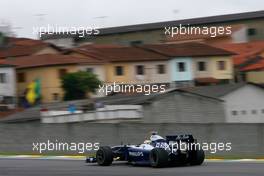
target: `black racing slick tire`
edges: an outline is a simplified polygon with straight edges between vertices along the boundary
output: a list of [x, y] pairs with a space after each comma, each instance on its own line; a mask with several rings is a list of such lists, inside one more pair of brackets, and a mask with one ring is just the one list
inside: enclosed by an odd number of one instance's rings
[[167, 160], [169, 159], [168, 152], [161, 148], [155, 148], [151, 150], [150, 155], [150, 165], [153, 167], [159, 168], [168, 166], [169, 161]]
[[107, 146], [103, 146], [99, 148], [96, 153], [96, 158], [98, 165], [103, 166], [108, 166], [112, 164], [113, 160], [113, 153], [111, 147]]
[[190, 165], [200, 165], [204, 162], [205, 156], [204, 151], [202, 150], [195, 150], [191, 152], [190, 159]]

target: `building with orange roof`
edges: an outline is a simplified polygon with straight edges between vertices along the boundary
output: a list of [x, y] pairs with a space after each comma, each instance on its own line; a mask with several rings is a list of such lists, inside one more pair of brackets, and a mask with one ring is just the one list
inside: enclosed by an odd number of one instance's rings
[[228, 51], [200, 43], [191, 42], [193, 43], [165, 44], [161, 44], [145, 45], [124, 47], [123, 46], [89, 45], [75, 48], [71, 50], [70, 54], [77, 55], [89, 56], [101, 60], [105, 61], [106, 81], [108, 83], [133, 84], [163, 84], [180, 86], [181, 85], [193, 85], [195, 82], [205, 84], [213, 84], [221, 82], [230, 82], [233, 78], [233, 67], [231, 57], [232, 53]]
[[36, 40], [24, 38], [8, 38], [8, 42], [2, 47], [0, 49], [0, 59], [3, 59], [15, 57], [19, 57], [26, 56], [44, 54], [54, 54], [62, 52], [60, 51], [62, 50], [58, 47], [52, 44], [47, 43], [40, 40]]
[[232, 56], [234, 65], [235, 71], [235, 78], [237, 82], [244, 81], [246, 81], [258, 83], [264, 83], [263, 79], [262, 78], [262, 74], [260, 70], [255, 68], [258, 68], [261, 64], [262, 66], [262, 62], [264, 55], [264, 41], [253, 41], [255, 42], [239, 43], [234, 43], [219, 45], [217, 45], [217, 47], [233, 52], [237, 54], [237, 55]]
[[264, 58], [259, 56], [259, 61], [246, 66], [241, 69], [241, 71], [254, 71], [263, 70], [264, 68]]
[[[70, 54], [79, 56], [81, 55], [84, 57], [89, 56], [105, 62], [105, 82], [107, 83], [132, 84], [162, 83], [170, 83], [169, 77], [170, 79], [167, 62], [168, 57], [157, 53], [140, 48], [134, 47], [128, 47], [116, 45], [86, 45], [72, 49]], [[157, 67], [162, 67], [161, 73], [157, 71]]]
[[245, 76], [245, 79], [250, 82], [261, 84], [264, 84], [264, 57], [258, 56], [259, 58], [257, 62], [256, 60], [256, 62], [246, 66], [241, 69], [241, 72], [243, 72]]
[[170, 72], [170, 80], [177, 85], [185, 84], [190, 85], [194, 84], [199, 85], [205, 85], [221, 83], [227, 83], [232, 82], [233, 78], [233, 65], [231, 57], [234, 53], [218, 48], [208, 45], [202, 43], [192, 42], [186, 43], [169, 44], [151, 45], [143, 45], [140, 47], [150, 50], [166, 55], [170, 58], [169, 62]]
[[[7, 64], [14, 65], [16, 69], [17, 85], [17, 96], [20, 98], [24, 97], [24, 94], [29, 84], [37, 79], [41, 81], [41, 94], [42, 100], [41, 98], [42, 103], [45, 103], [57, 101], [62, 101], [64, 94], [63, 90], [61, 87], [61, 80], [62, 76], [68, 73], [76, 72], [84, 69], [85, 66], [90, 67], [94, 65], [98, 66], [102, 64], [101, 61], [88, 57], [84, 58], [76, 57], [68, 55], [58, 54], [42, 54], [40, 55], [34, 55], [30, 56], [18, 57], [6, 59], [4, 63]], [[99, 75], [99, 79], [103, 79], [104, 75]]]
[[238, 55], [233, 56], [233, 62], [235, 67], [239, 67], [253, 56], [262, 55], [264, 55], [264, 41], [253, 41], [255, 42], [237, 43], [233, 43], [214, 45], [217, 47], [233, 52], [237, 54]]

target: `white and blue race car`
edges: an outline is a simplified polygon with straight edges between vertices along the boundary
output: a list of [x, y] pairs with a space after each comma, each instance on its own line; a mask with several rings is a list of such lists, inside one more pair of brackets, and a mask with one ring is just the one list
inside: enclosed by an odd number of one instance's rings
[[86, 159], [86, 162], [92, 163], [96, 162], [102, 166], [107, 166], [111, 165], [113, 161], [126, 161], [131, 164], [136, 165], [148, 165], [154, 167], [181, 166], [179, 165], [200, 165], [204, 162], [205, 155], [203, 150], [198, 148], [197, 141], [192, 135], [176, 135], [166, 136], [166, 139], [160, 136], [155, 132], [150, 136], [149, 140], [144, 141], [144, 143], [139, 145], [122, 145], [110, 147], [108, 146], [101, 146], [96, 153], [96, 157], [90, 157]]

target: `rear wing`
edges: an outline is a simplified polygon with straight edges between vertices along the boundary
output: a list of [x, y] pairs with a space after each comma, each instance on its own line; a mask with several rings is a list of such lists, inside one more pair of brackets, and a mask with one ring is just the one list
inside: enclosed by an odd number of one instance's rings
[[180, 135], [170, 135], [166, 136], [166, 140], [168, 143], [171, 142], [178, 142], [180, 141], [185, 142], [192, 143], [196, 142], [196, 138], [195, 140], [192, 135], [188, 134], [182, 134]]

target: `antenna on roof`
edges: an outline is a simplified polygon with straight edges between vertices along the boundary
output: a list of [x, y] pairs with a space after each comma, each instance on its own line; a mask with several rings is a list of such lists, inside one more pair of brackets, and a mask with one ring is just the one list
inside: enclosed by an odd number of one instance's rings
[[105, 23], [105, 19], [109, 17], [107, 16], [99, 16], [92, 18], [96, 20], [101, 20], [101, 25], [100, 23], [101, 27], [104, 27]]

